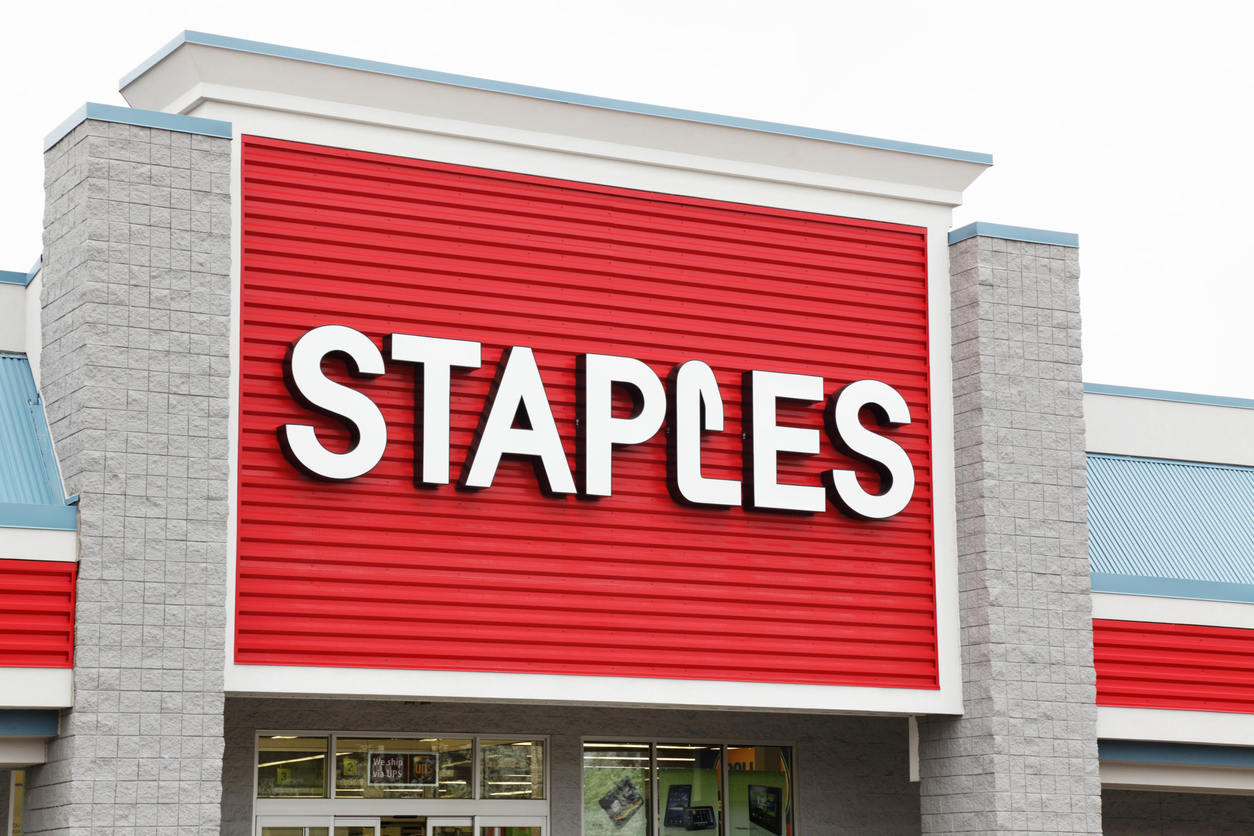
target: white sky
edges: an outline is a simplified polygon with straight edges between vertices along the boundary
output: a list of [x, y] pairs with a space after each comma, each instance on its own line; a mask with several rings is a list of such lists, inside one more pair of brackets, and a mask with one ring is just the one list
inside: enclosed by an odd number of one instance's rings
[[462, 0], [280, 4], [221, 0], [189, 4], [166, 2], [23, 3], [5, 12], [6, 43], [0, 53], [0, 111], [6, 115], [0, 141], [0, 268], [25, 272], [41, 253], [43, 137], [87, 100], [122, 105], [116, 81], [185, 29], [538, 86], [994, 154], [995, 165], [976, 181], [955, 213], [954, 227], [978, 220], [1080, 234], [1086, 381], [1254, 398], [1249, 321], [1254, 310], [1254, 273], [1249, 252], [1254, 241], [1254, 4], [1244, 2], [1146, 3], [1055, 0], [1049, 3], [762, 1], [718, 0]]

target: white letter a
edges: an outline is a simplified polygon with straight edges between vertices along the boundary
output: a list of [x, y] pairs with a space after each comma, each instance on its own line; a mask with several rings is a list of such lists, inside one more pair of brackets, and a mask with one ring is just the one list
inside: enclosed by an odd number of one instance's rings
[[[530, 348], [515, 346], [505, 350], [498, 364], [494, 381], [458, 483], [460, 489], [475, 490], [491, 487], [502, 455], [526, 457], [532, 461], [542, 491], [548, 494], [573, 494], [576, 488], [533, 353]], [[530, 426], [514, 427], [521, 410]]]

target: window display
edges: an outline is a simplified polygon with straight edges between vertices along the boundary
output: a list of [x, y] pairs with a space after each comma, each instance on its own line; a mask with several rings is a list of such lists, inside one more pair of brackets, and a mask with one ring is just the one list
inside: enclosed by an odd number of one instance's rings
[[651, 746], [646, 744], [586, 742], [584, 746], [583, 761], [584, 791], [584, 836], [651, 836], [650, 796], [651, 780]]
[[728, 746], [729, 778], [729, 815], [731, 836], [792, 836], [792, 822], [791, 749], [787, 747], [753, 746]]
[[[545, 800], [545, 740], [402, 736], [384, 737], [266, 733], [258, 736], [257, 799], [299, 798], [335, 800], [368, 799], [539, 801]], [[476, 756], [480, 778], [476, 784]], [[331, 772], [326, 768], [330, 752]]]
[[360, 739], [336, 737], [335, 782], [336, 798], [471, 798], [473, 793], [472, 753], [473, 743], [471, 739]]
[[751, 823], [768, 830], [776, 836], [781, 836], [783, 803], [782, 789], [775, 787], [769, 787], [750, 784], [747, 789], [748, 807], [748, 816]]
[[[712, 836], [794, 836], [792, 798], [791, 747], [680, 743], [634, 743], [585, 742], [583, 750], [583, 836], [686, 836], [694, 831], [707, 831]], [[656, 811], [650, 807], [651, 791], [657, 791]]]
[[722, 812], [722, 777], [723, 753], [721, 745], [703, 745], [666, 743], [656, 745], [656, 754], [659, 798], [667, 798], [667, 804], [659, 812], [660, 824], [659, 833], [663, 836], [675, 836], [696, 830], [718, 830]]
[[544, 799], [544, 742], [540, 740], [504, 740], [480, 739], [480, 750], [482, 777], [481, 797], [485, 799]]
[[325, 737], [300, 737], [293, 735], [275, 735], [260, 738], [258, 745], [257, 794], [260, 798], [277, 798], [290, 797], [323, 798], [327, 796], [326, 765], [329, 739]]
[[684, 810], [691, 805], [692, 788], [690, 784], [672, 784], [669, 789], [665, 808], [663, 824], [667, 827], [677, 827], [683, 825]]

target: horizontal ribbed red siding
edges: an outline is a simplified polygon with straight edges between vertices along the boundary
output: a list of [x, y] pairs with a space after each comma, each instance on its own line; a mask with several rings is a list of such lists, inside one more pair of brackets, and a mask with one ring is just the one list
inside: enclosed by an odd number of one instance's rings
[[73, 666], [76, 562], [0, 560], [0, 667], [69, 668]]
[[1104, 620], [1095, 619], [1093, 623], [1094, 654], [1097, 677], [1097, 701], [1099, 705], [1148, 708], [1254, 713], [1254, 629]]
[[[238, 663], [579, 674], [937, 688], [924, 229], [634, 191], [278, 141], [243, 138], [243, 214], [238, 548], [235, 655]], [[285, 461], [276, 442], [276, 427], [288, 422], [313, 424], [329, 449], [345, 449], [348, 435], [340, 424], [299, 407], [284, 387], [281, 361], [292, 342], [312, 327], [335, 323], [361, 330], [379, 344], [392, 331], [483, 342], [483, 368], [452, 377], [452, 477], [456, 481], [501, 352], [511, 344], [533, 348], [570, 461], [575, 453], [575, 358], [586, 351], [640, 358], [664, 379], [671, 366], [695, 357], [713, 366], [724, 396], [727, 427], [702, 445], [705, 476], [741, 478], [740, 373], [752, 369], [822, 375], [828, 394], [854, 379], [877, 378], [897, 388], [911, 408], [912, 424], [886, 432], [906, 449], [916, 467], [917, 490], [905, 512], [886, 522], [854, 522], [833, 509], [816, 516], [691, 508], [674, 504], [665, 485], [665, 434], [614, 454], [614, 496], [596, 500], [543, 497], [529, 464], [503, 460], [493, 487], [477, 493], [414, 488], [414, 367], [390, 362], [378, 379], [348, 378], [341, 364], [327, 362], [328, 374], [371, 396], [389, 421], [385, 459], [368, 475], [335, 485], [304, 478]], [[817, 485], [822, 470], [855, 466], [825, 442], [818, 457], [781, 456], [781, 481]], [[780, 423], [822, 429], [822, 404], [780, 407]], [[872, 491], [878, 480], [859, 466]]]

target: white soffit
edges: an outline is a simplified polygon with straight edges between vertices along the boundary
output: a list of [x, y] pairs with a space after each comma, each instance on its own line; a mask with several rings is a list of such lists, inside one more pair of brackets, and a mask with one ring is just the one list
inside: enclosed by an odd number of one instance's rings
[[[41, 737], [0, 737], [0, 770], [25, 769], [34, 766], [41, 765], [47, 762], [47, 746], [46, 739]], [[7, 775], [4, 780], [9, 780]]]
[[[881, 715], [962, 714], [961, 688], [945, 680], [944, 690], [883, 688], [772, 683], [460, 671], [432, 671], [230, 664], [226, 666], [224, 687], [228, 696], [265, 697], [363, 698], [420, 701], [527, 702], [557, 705], [608, 706], [639, 708], [669, 708]], [[948, 670], [959, 670], [952, 661]]]
[[[594, 105], [393, 74], [365, 62], [186, 32], [182, 41], [124, 80], [121, 92], [131, 107], [192, 115], [206, 102], [228, 103], [356, 121], [387, 123], [410, 129], [482, 137], [486, 128], [496, 141], [561, 147], [562, 143], [541, 140], [542, 135], [606, 146], [627, 147], [847, 179], [849, 190], [952, 206], [960, 205], [963, 191], [992, 161], [985, 155], [870, 140], [922, 151], [900, 150], [811, 137]], [[192, 38], [232, 44], [225, 46], [191, 42]]]
[[1119, 707], [1113, 706], [1097, 706], [1097, 738], [1105, 740], [1130, 740], [1204, 744], [1230, 746], [1254, 746], [1254, 715], [1238, 713]]
[[68, 708], [73, 706], [73, 668], [2, 668], [0, 678], [0, 709], [17, 708], [21, 709]]
[[1084, 396], [1084, 412], [1086, 427], [1086, 444], [1088, 452], [1188, 461], [1254, 466], [1254, 409], [1129, 396], [1111, 395], [1086, 392]]
[[1169, 764], [1112, 762], [1102, 762], [1099, 767], [1102, 789], [1145, 790], [1150, 791], [1254, 795], [1254, 770], [1249, 769]]
[[28, 560], [70, 562], [77, 561], [77, 531], [18, 528], [6, 527], [0, 537], [0, 560]]
[[1093, 604], [1093, 618], [1113, 620], [1254, 629], [1254, 603], [1250, 603], [1093, 592], [1092, 596]]

